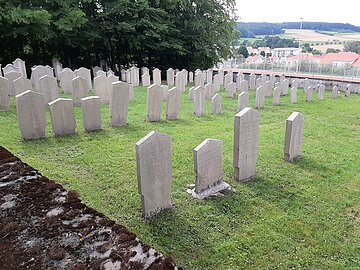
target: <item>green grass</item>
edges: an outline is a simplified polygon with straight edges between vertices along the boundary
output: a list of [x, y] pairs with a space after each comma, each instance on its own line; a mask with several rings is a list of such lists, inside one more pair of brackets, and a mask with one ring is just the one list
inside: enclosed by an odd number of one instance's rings
[[[59, 182], [69, 189], [76, 189], [86, 203], [120, 223], [125, 225], [141, 239], [161, 252], [174, 258], [177, 264], [188, 269], [360, 269], [360, 95], [353, 95], [348, 98], [331, 99], [331, 92], [326, 92], [326, 100], [307, 103], [303, 92], [299, 90], [298, 104], [290, 104], [288, 96], [281, 98], [282, 106], [271, 106], [271, 98], [266, 98], [266, 107], [260, 111], [261, 119], [257, 176], [253, 181], [243, 184], [233, 181], [232, 174], [233, 121], [238, 101], [223, 96], [223, 114], [211, 116], [209, 101], [206, 106], [206, 117], [198, 118], [193, 116], [192, 103], [187, 98], [187, 94], [183, 94], [179, 120], [150, 123], [145, 121], [146, 107], [146, 89], [138, 86], [129, 110], [128, 126], [120, 128], [109, 128], [109, 107], [102, 107], [103, 131], [92, 133], [85, 133], [82, 128], [80, 107], [75, 109], [78, 129], [76, 136], [56, 137], [52, 134], [50, 118], [47, 114], [47, 138], [33, 141], [21, 141], [13, 97], [10, 102], [10, 112], [0, 113], [0, 143], [46, 176]], [[171, 195], [174, 208], [160, 215], [159, 219], [149, 222], [141, 220], [140, 197], [137, 190], [135, 143], [153, 129], [172, 136], [173, 144], [173, 179]], [[206, 138], [223, 139], [223, 149], [225, 180], [235, 188], [236, 192], [221, 198], [199, 201], [186, 194], [186, 185], [194, 183], [193, 154], [192, 150]], [[286, 118], [294, 111], [301, 111], [305, 116], [305, 128], [303, 142], [303, 159], [293, 164], [283, 162], [283, 149]], [[250, 96], [252, 105], [256, 104], [253, 90]]]

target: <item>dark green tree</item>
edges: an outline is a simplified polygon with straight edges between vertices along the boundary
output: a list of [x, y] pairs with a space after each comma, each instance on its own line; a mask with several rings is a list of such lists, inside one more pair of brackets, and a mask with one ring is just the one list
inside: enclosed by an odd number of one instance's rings
[[350, 41], [345, 43], [344, 46], [344, 50], [348, 52], [354, 52], [358, 54], [360, 54], [360, 41], [356, 40], [358, 41]]
[[249, 53], [246, 47], [242, 45], [241, 45], [238, 50], [238, 54], [241, 55], [245, 58], [247, 58], [249, 55]]

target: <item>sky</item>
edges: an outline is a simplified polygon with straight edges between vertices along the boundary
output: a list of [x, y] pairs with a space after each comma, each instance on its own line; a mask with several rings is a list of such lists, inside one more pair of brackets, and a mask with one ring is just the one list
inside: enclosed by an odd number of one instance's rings
[[334, 0], [301, 0], [295, 1], [287, 0], [259, 0], [255, 1], [243, 0], [236, 0], [238, 21], [245, 22], [280, 22], [299, 21], [303, 17], [303, 21], [328, 22], [349, 23], [360, 27], [360, 0], [342, 0], [338, 1]]

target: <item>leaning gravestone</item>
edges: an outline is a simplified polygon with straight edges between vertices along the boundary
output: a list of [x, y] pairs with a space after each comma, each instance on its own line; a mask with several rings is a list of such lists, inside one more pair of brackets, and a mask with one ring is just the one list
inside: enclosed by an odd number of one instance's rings
[[212, 97], [211, 102], [212, 114], [220, 114], [222, 111], [222, 97], [217, 93]]
[[48, 104], [50, 109], [50, 113], [53, 130], [55, 135], [60, 136], [72, 134], [75, 134], [76, 126], [76, 122], [74, 114], [74, 107], [72, 99], [58, 98]]
[[8, 110], [9, 88], [9, 81], [7, 78], [3, 77], [0, 76], [0, 112], [6, 111]]
[[178, 119], [178, 115], [180, 111], [181, 93], [180, 89], [178, 89], [175, 87], [171, 88], [173, 89], [168, 90], [167, 97], [166, 102], [167, 100], [166, 107], [166, 119], [169, 120], [174, 120]]
[[171, 68], [169, 68], [166, 73], [167, 75], [167, 84], [169, 87], [174, 86], [175, 82], [174, 77], [175, 79], [174, 74], [174, 70]]
[[325, 85], [321, 84], [320, 83], [318, 90], [318, 98], [319, 100], [323, 100], [324, 98], [325, 89]]
[[151, 85], [150, 79], [150, 75], [148, 74], [144, 74], [141, 76], [142, 86], [147, 87]]
[[45, 101], [44, 105], [46, 105], [50, 102], [58, 98], [58, 89], [57, 80], [55, 77], [47, 75], [45, 75], [39, 79], [40, 93], [42, 93], [44, 95], [44, 99]]
[[68, 94], [72, 94], [73, 88], [72, 81], [75, 77], [75, 73], [69, 68], [66, 68], [62, 70], [59, 75], [60, 79], [60, 85], [63, 91]]
[[22, 93], [28, 90], [32, 90], [32, 85], [30, 80], [24, 77], [19, 77], [13, 81], [13, 85], [15, 90], [15, 95], [21, 94]]
[[86, 96], [88, 91], [88, 87], [86, 79], [82, 77], [78, 76], [79, 77], [75, 77], [72, 81], [73, 87], [73, 98], [74, 106], [80, 106], [81, 102], [81, 99], [85, 97]]
[[273, 91], [273, 95], [272, 104], [275, 106], [280, 105], [281, 88], [282, 87], [275, 87]]
[[[93, 81], [94, 85], [94, 91], [97, 96], [99, 96], [101, 104], [109, 104], [110, 100], [110, 96], [111, 84], [108, 78], [104, 75], [97, 75], [99, 76], [95, 77]], [[99, 74], [99, 73], [100, 72], [96, 73]]]
[[334, 86], [332, 90], [332, 97], [333, 99], [337, 99], [338, 97], [338, 86]]
[[36, 139], [45, 137], [46, 121], [46, 114], [44, 106], [44, 97], [42, 94], [28, 90], [16, 96], [16, 105], [18, 121], [19, 127], [22, 134], [22, 138], [25, 140]]
[[133, 85], [120, 81], [112, 83], [112, 88], [110, 92], [111, 93], [110, 98], [110, 125], [113, 127], [126, 125], [127, 121], [128, 111], [129, 97], [130, 89]]
[[297, 88], [293, 87], [291, 89], [290, 97], [290, 101], [292, 104], [297, 103]]
[[147, 108], [146, 106], [147, 112], [147, 120], [151, 122], [153, 122], [160, 121], [161, 117], [162, 110], [163, 90], [161, 86], [156, 84], [154, 84], [147, 88]]
[[258, 156], [258, 144], [259, 134], [260, 114], [256, 111], [249, 107], [247, 107], [235, 115], [234, 128], [234, 139], [233, 156], [234, 176], [235, 180], [243, 182], [248, 181], [255, 177], [256, 171], [256, 164]]
[[265, 102], [265, 90], [263, 86], [261, 86], [256, 89], [256, 108], [260, 109], [264, 108]]
[[153, 84], [161, 85], [161, 71], [157, 68], [156, 67], [153, 71]]
[[18, 68], [19, 71], [22, 75], [22, 77], [27, 78], [27, 74], [26, 69], [25, 61], [24, 61], [19, 58], [17, 58], [14, 62], [13, 60], [13, 65]]
[[138, 180], [138, 189], [141, 196], [142, 214], [143, 218], [149, 219], [154, 217], [163, 210], [168, 209], [172, 207], [170, 196], [170, 191], [172, 179], [172, 152], [171, 137], [167, 135], [153, 131], [136, 143], [137, 176]]
[[313, 89], [312, 87], [308, 87], [306, 90], [306, 100], [307, 102], [311, 102], [312, 100]]
[[244, 109], [244, 108], [249, 106], [249, 96], [248, 92], [244, 91], [242, 92], [238, 95], [238, 106], [237, 108], [238, 112], [239, 112]]
[[[16, 94], [16, 92], [14, 82], [17, 79], [21, 77], [21, 73], [19, 72], [8, 72], [4, 74], [4, 77], [8, 79], [9, 81], [9, 95], [11, 96], [15, 96]], [[30, 90], [32, 89], [28, 89], [26, 90]]]
[[205, 107], [205, 90], [203, 87], [199, 86], [194, 89], [194, 95], [193, 93], [194, 99], [194, 112], [195, 116], [201, 117], [204, 115]]
[[83, 124], [84, 130], [88, 132], [101, 130], [101, 107], [100, 98], [97, 96], [89, 96], [91, 97], [86, 97], [81, 99], [81, 105], [83, 120]]
[[80, 76], [84, 78], [86, 82], [86, 87], [87, 93], [91, 91], [92, 89], [91, 74], [89, 69], [82, 67], [78, 69], [74, 70], [75, 76]]
[[293, 112], [289, 117], [286, 122], [286, 132], [285, 136], [284, 155], [284, 159], [289, 162], [292, 162], [301, 158], [301, 147], [303, 134], [304, 124], [304, 117], [301, 113], [297, 112]]
[[187, 190], [196, 198], [203, 199], [210, 196], [215, 196], [219, 194], [219, 192], [227, 189], [231, 189], [230, 185], [223, 181], [224, 175], [223, 167], [222, 148], [222, 141], [213, 139], [206, 139], [199, 145], [193, 150], [194, 156], [194, 166], [196, 179], [195, 182], [195, 186], [193, 190]]

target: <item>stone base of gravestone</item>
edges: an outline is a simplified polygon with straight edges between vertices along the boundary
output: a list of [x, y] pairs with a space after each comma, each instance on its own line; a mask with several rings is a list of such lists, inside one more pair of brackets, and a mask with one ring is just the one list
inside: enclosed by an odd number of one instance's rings
[[233, 188], [227, 183], [223, 181], [213, 186], [198, 193], [195, 192], [195, 185], [193, 184], [188, 186], [187, 191], [187, 193], [192, 195], [194, 198], [202, 200], [207, 198], [216, 197], [221, 197], [225, 195], [225, 193], [229, 192], [233, 192], [237, 191]]

